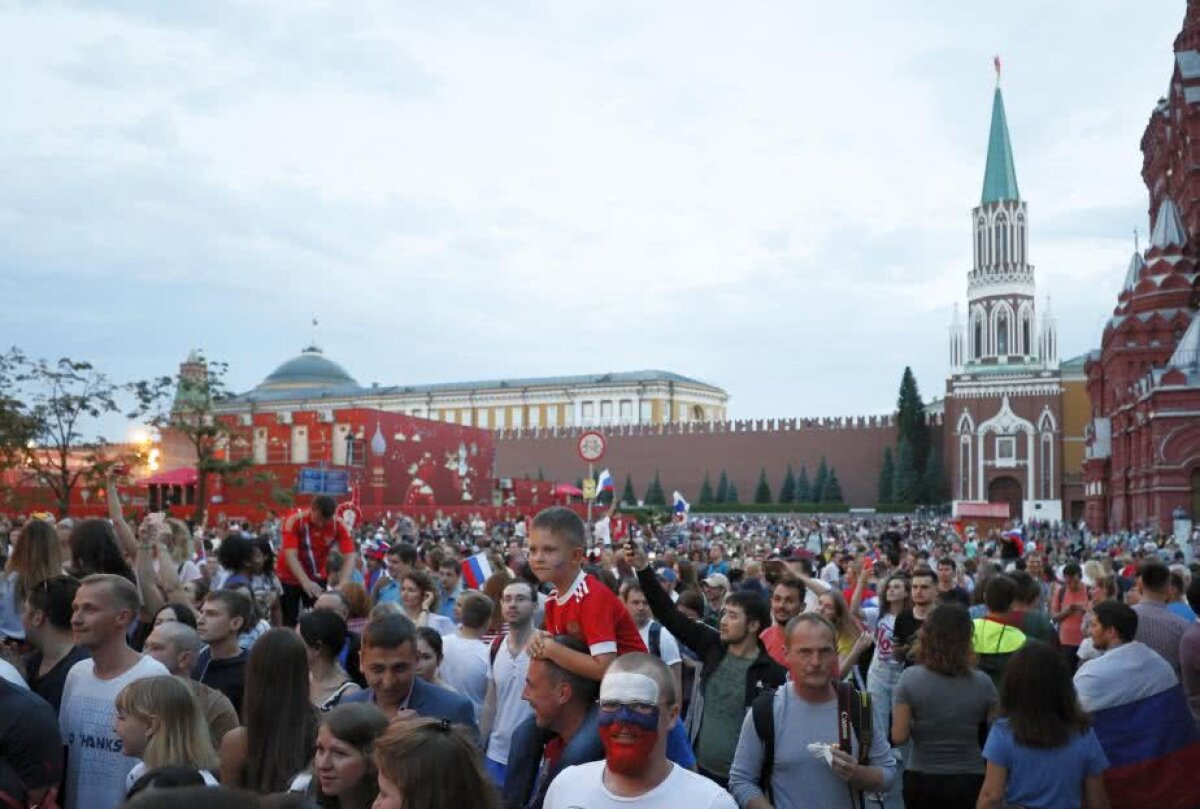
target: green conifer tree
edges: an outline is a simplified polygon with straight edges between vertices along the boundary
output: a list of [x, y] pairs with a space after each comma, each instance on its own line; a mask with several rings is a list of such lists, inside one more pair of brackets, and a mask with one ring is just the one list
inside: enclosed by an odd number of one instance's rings
[[914, 451], [912, 445], [907, 438], [902, 438], [898, 448], [894, 483], [893, 488], [893, 501], [900, 504], [912, 504], [916, 502], [920, 486], [920, 477], [915, 462]]
[[729, 483], [727, 496], [725, 502], [731, 504], [736, 504], [740, 503], [737, 488], [734, 482], [730, 479]]
[[935, 451], [931, 451], [928, 456], [922, 480], [922, 491], [925, 503], [937, 505], [947, 500], [942, 460], [939, 454]]
[[802, 465], [800, 473], [796, 480], [794, 492], [794, 500], [797, 504], [812, 502], [812, 486], [810, 482], [806, 466]]
[[795, 493], [796, 483], [792, 465], [788, 463], [785, 476], [781, 485], [778, 501], [781, 504], [790, 504], [795, 502]]
[[[898, 396], [896, 421], [898, 440], [907, 439], [912, 448], [915, 468], [919, 477], [927, 462], [930, 444], [929, 431], [925, 419], [925, 408], [919, 392], [916, 380], [910, 368], [906, 367], [902, 379]], [[920, 480], [918, 480], [918, 491], [914, 494], [914, 498], [919, 496]]]
[[719, 479], [716, 490], [714, 500], [715, 503], [724, 503], [728, 501], [728, 496], [729, 480], [726, 472], [723, 468], [720, 473]]
[[645, 499], [645, 504], [649, 506], [665, 506], [666, 502], [658, 471], [656, 470], [655, 476], [647, 491]]
[[828, 479], [828, 467], [826, 457], [822, 456], [813, 484], [812, 495], [812, 502], [817, 503], [824, 502], [824, 489]]
[[621, 498], [622, 501], [630, 505], [635, 505], [637, 500], [632, 480], [631, 475], [627, 473]]
[[878, 483], [877, 502], [882, 503], [893, 503], [895, 469], [894, 459], [891, 447], [885, 447]]
[[760, 475], [756, 489], [754, 499], [754, 504], [770, 504], [773, 502], [770, 487], [767, 478], [765, 468], [760, 468]]
[[712, 503], [714, 498], [714, 494], [710, 479], [709, 473], [706, 471], [704, 479], [698, 497], [698, 503], [702, 505], [707, 505]]
[[831, 468], [829, 474], [826, 484], [823, 490], [823, 498], [822, 502], [832, 504], [839, 504], [843, 503], [843, 495], [837, 475], [836, 469]]

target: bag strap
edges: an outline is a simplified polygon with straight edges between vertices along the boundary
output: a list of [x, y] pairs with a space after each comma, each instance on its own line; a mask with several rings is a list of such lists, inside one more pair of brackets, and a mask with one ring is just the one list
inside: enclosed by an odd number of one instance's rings
[[505, 640], [507, 636], [506, 634], [498, 634], [492, 641], [490, 645], [490, 663], [494, 666], [495, 662], [500, 650], [502, 644]]
[[649, 645], [649, 653], [653, 656], [657, 657], [661, 659], [661, 639], [662, 625], [656, 621], [651, 621], [648, 631]]
[[755, 697], [751, 708], [752, 718], [756, 732], [763, 745], [763, 758], [759, 776], [759, 785], [768, 800], [772, 802], [771, 780], [773, 769], [774, 759], [775, 733], [773, 707], [775, 689], [768, 689], [761, 692]]

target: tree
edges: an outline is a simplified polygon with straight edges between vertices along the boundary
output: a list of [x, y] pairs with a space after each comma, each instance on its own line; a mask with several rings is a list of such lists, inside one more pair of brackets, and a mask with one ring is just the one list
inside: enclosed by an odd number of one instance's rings
[[154, 404], [155, 383], [144, 382], [116, 383], [89, 363], [63, 357], [54, 362], [29, 357], [15, 347], [0, 357], [0, 455], [5, 465], [23, 467], [32, 481], [50, 490], [60, 516], [68, 516], [72, 492], [82, 480], [98, 480], [123, 465], [134, 465], [144, 460], [141, 449], [114, 454], [111, 445], [93, 432], [99, 419], [124, 413], [131, 420], [142, 418]]
[[794, 495], [794, 499], [796, 503], [803, 503], [812, 502], [812, 488], [807, 471], [807, 467], [802, 465], [801, 471], [795, 482]]
[[894, 502], [905, 505], [915, 503], [918, 493], [920, 483], [919, 476], [915, 463], [914, 453], [912, 445], [907, 439], [902, 438], [899, 445], [893, 488], [893, 496]]
[[929, 451], [930, 442], [928, 428], [925, 417], [925, 408], [920, 395], [915, 377], [910, 368], [906, 366], [901, 383], [897, 403], [897, 431], [898, 441], [907, 439], [912, 448], [914, 460], [914, 468], [919, 471], [924, 469]]
[[729, 480], [725, 470], [723, 468], [720, 473], [719, 479], [715, 495], [715, 503], [721, 503], [728, 502], [729, 486]]
[[796, 483], [795, 478], [791, 464], [788, 464], [786, 471], [780, 490], [778, 502], [781, 504], [790, 504], [795, 502], [795, 495]]
[[185, 439], [191, 446], [196, 458], [197, 482], [194, 520], [198, 523], [203, 521], [208, 498], [207, 491], [209, 476], [214, 475], [223, 478], [249, 467], [254, 462], [248, 457], [235, 461], [230, 460], [229, 445], [234, 432], [229, 423], [217, 416], [217, 407], [231, 396], [224, 383], [227, 366], [224, 362], [208, 361], [200, 354], [193, 354], [174, 380], [175, 393], [169, 410], [156, 416], [152, 423], [161, 430], [171, 432]]
[[539, 467], [537, 471], [537, 475], [536, 480], [540, 482], [545, 482], [545, 477], [543, 467]]
[[831, 469], [825, 486], [823, 492], [823, 503], [840, 504], [843, 502], [843, 496], [839, 481], [837, 476], [836, 469]]
[[938, 504], [944, 502], [947, 498], [946, 494], [942, 460], [938, 452], [931, 451], [928, 456], [922, 480], [922, 488], [925, 502], [932, 504]]
[[622, 502], [631, 505], [637, 504], [637, 500], [633, 484], [630, 473], [627, 473], [621, 498]]
[[698, 497], [698, 503], [704, 505], [711, 504], [714, 498], [714, 494], [710, 479], [709, 473], [706, 471], [704, 479]]
[[893, 503], [895, 467], [893, 455], [891, 447], [885, 447], [882, 465], [878, 481], [877, 502], [882, 503]]
[[773, 502], [772, 494], [770, 488], [766, 475], [765, 468], [760, 468], [760, 475], [756, 489], [754, 499], [754, 504], [769, 504]]
[[824, 489], [828, 481], [828, 467], [826, 458], [822, 455], [813, 485], [811, 502], [818, 503], [824, 502]]
[[727, 495], [724, 502], [730, 504], [737, 504], [740, 502], [738, 492], [735, 484], [731, 479], [729, 482]]
[[648, 489], [643, 503], [648, 506], [665, 506], [666, 502], [658, 471], [656, 470], [654, 478]]

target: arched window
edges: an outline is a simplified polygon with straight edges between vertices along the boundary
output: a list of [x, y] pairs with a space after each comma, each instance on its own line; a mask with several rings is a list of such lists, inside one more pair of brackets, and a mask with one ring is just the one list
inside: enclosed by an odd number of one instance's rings
[[975, 267], [981, 268], [988, 263], [986, 253], [986, 224], [984, 219], [980, 218], [977, 223], [976, 228], [976, 258]]
[[1051, 435], [1045, 433], [1041, 439], [1040, 477], [1041, 481], [1041, 499], [1046, 500], [1052, 499], [1053, 485], [1053, 439]]
[[1021, 330], [1022, 350], [1022, 354], [1030, 355], [1034, 353], [1032, 350], [1033, 343], [1031, 337], [1031, 320], [1027, 313], [1022, 318]]
[[1009, 354], [1009, 323], [1007, 313], [1002, 311], [997, 318], [997, 354], [1003, 356]]
[[982, 319], [977, 316], [974, 320], [972, 350], [972, 355], [973, 359], [980, 359], [983, 353], [983, 343], [984, 333]]
[[[1018, 215], [1016, 221], [1016, 239], [1015, 262], [1022, 265], [1026, 260], [1026, 229], [1025, 220], [1022, 215]], [[1025, 353], [1029, 353], [1027, 348]]]
[[1009, 263], [1009, 247], [1008, 243], [1009, 231], [1007, 220], [1004, 214], [1000, 214], [996, 217], [994, 229], [995, 250], [997, 259], [997, 263], [1002, 265]]
[[971, 461], [971, 437], [963, 435], [960, 444], [960, 450], [958, 484], [958, 500], [971, 500], [970, 483]]

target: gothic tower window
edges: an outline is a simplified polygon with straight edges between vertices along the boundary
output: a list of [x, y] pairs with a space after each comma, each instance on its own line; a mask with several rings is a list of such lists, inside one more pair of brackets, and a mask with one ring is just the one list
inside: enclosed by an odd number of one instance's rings
[[983, 351], [983, 339], [984, 335], [982, 319], [975, 316], [973, 328], [972, 355], [976, 360], [981, 358]]
[[[1015, 262], [1019, 264], [1025, 263], [1026, 259], [1026, 228], [1024, 216], [1018, 214], [1016, 221], [1016, 249]], [[1025, 353], [1029, 353], [1027, 348]]]
[[1009, 247], [1008, 243], [1009, 231], [1006, 215], [1000, 214], [996, 217], [994, 229], [994, 237], [996, 248], [997, 263], [1002, 265], [1009, 263]]
[[1053, 437], [1049, 434], [1044, 434], [1041, 439], [1041, 457], [1040, 461], [1041, 495], [1043, 500], [1052, 499], [1053, 483]]
[[1028, 355], [1033, 353], [1032, 349], [1031, 330], [1031, 322], [1030, 318], [1027, 314], [1023, 316], [1021, 326], [1022, 352]]
[[971, 499], [970, 484], [971, 458], [971, 440], [969, 436], [964, 435], [961, 440], [960, 447], [958, 491], [958, 500], [967, 500]]
[[975, 267], [981, 268], [988, 263], [986, 253], [986, 222], [982, 217], [977, 221], [976, 230], [976, 260]]
[[997, 354], [1002, 356], [1009, 354], [1009, 324], [1006, 312], [1000, 312], [997, 319]]

